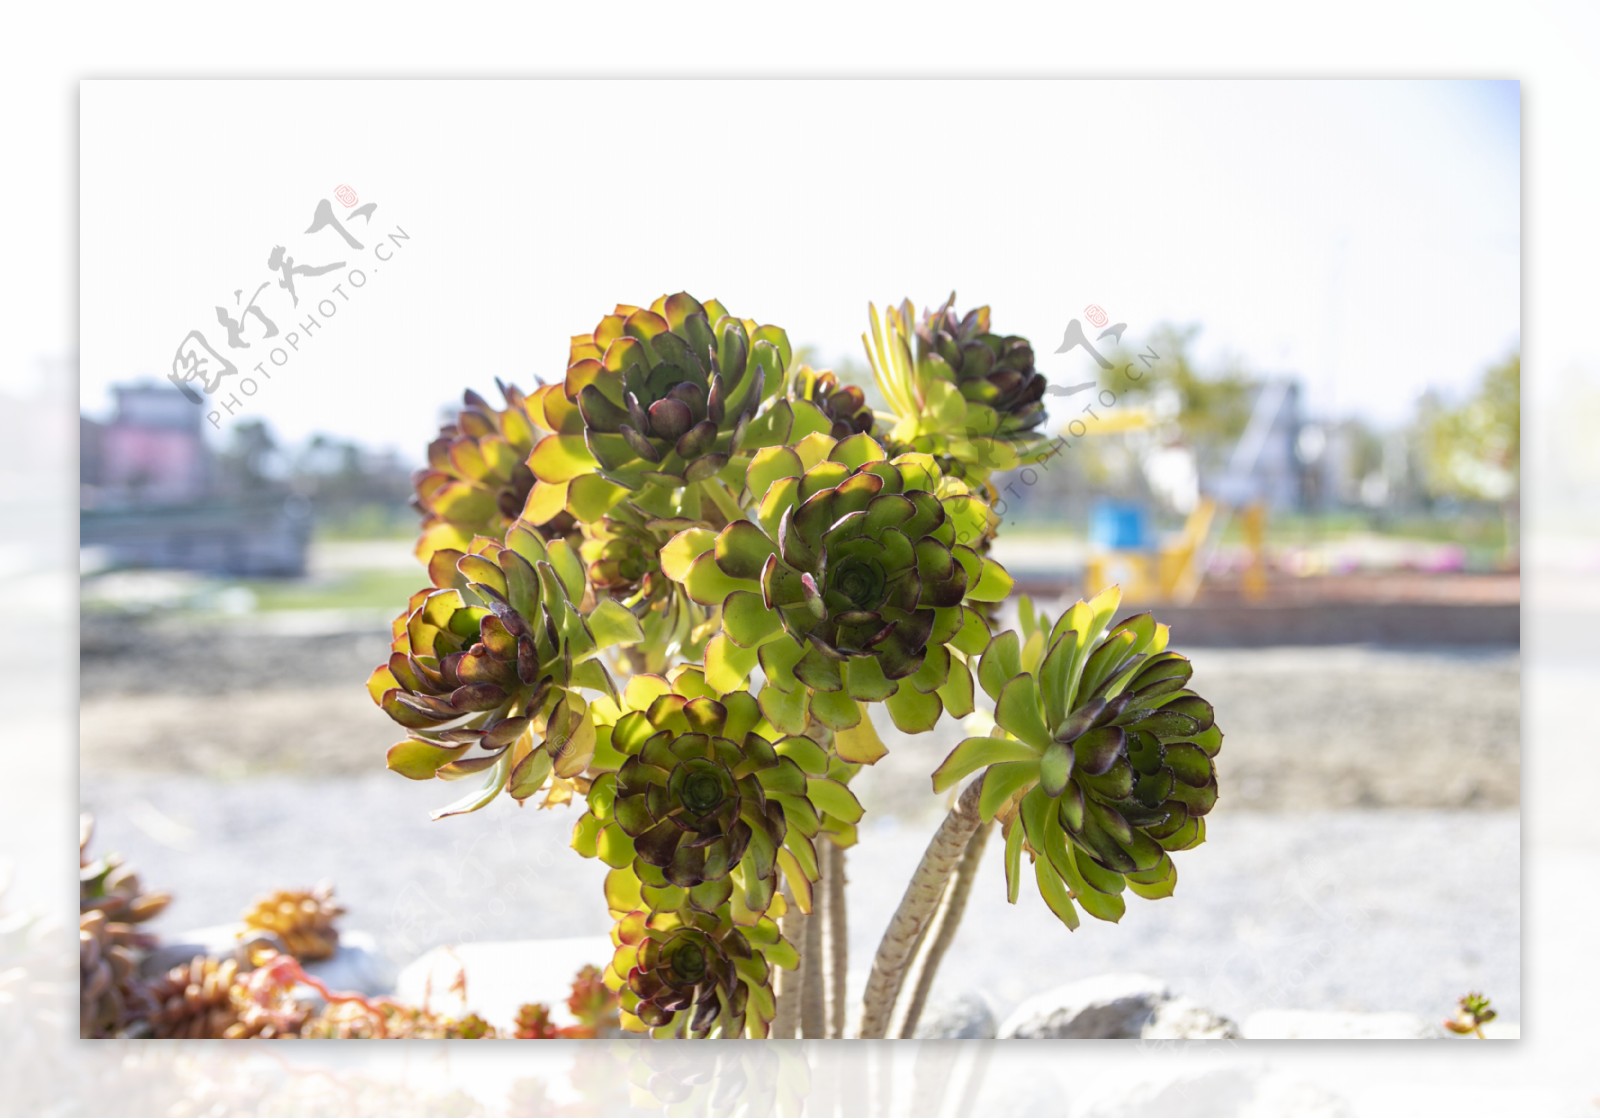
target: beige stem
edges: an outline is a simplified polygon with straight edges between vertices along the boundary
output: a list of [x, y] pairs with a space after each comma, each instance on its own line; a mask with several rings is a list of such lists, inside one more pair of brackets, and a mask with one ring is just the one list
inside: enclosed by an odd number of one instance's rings
[[980, 823], [977, 807], [982, 783], [980, 779], [967, 786], [932, 838], [879, 945], [866, 988], [860, 1038], [884, 1038], [894, 1006], [905, 977], [907, 966], [939, 903], [951, 875], [965, 853], [969, 839]]
[[783, 892], [789, 906], [780, 920], [780, 932], [794, 947], [798, 956], [798, 966], [793, 970], [779, 969], [776, 979], [776, 1002], [775, 1015], [770, 1035], [773, 1039], [794, 1039], [798, 1031], [804, 974], [807, 962], [805, 948], [807, 916], [794, 904], [790, 890], [785, 886]]
[[799, 1036], [804, 1039], [821, 1039], [826, 1037], [826, 961], [823, 955], [823, 936], [826, 919], [825, 891], [818, 882], [813, 888], [812, 898], [813, 910], [805, 922], [800, 1030]]
[[954, 873], [918, 961], [918, 974], [898, 1035], [903, 1038], [913, 1038], [939, 966], [955, 937], [991, 830], [990, 826], [982, 826], [973, 832], [961, 861]]
[[830, 990], [830, 1021], [829, 1038], [844, 1038], [847, 1027], [848, 924], [846, 904], [846, 849], [825, 841], [822, 845], [827, 857], [824, 884], [827, 895], [827, 923]]

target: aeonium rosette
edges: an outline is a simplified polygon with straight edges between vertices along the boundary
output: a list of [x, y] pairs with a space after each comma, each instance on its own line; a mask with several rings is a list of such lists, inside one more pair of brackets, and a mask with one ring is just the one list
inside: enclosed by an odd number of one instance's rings
[[1146, 612], [1107, 626], [1121, 599], [1116, 587], [1067, 610], [1052, 624], [1022, 600], [1023, 635], [1009, 630], [995, 637], [979, 661], [978, 682], [995, 702], [996, 734], [964, 739], [933, 774], [934, 791], [946, 790], [969, 774], [985, 769], [978, 811], [985, 821], [1001, 817], [1006, 824], [1008, 893], [1016, 901], [1023, 845], [1033, 852], [1035, 876], [1043, 898], [1066, 925], [1077, 927], [1074, 901], [1095, 917], [1116, 922], [1124, 912], [1124, 888], [1149, 899], [1169, 896], [1176, 887], [1176, 868], [1169, 854], [1204, 842], [1206, 815], [1218, 800], [1214, 759], [1223, 741], [1210, 704], [1187, 687], [1193, 669], [1187, 658], [1166, 649], [1169, 631]]
[[530, 414], [552, 433], [538, 442], [527, 462], [537, 479], [524, 516], [540, 520], [565, 512], [591, 525], [624, 498], [657, 515], [737, 519], [734, 504], [750, 454], [762, 447], [796, 442], [812, 432], [828, 432], [836, 421], [819, 404], [792, 389], [791, 346], [783, 329], [730, 315], [721, 303], [681, 293], [660, 296], [646, 308], [622, 303], [590, 332], [573, 336], [565, 379], [530, 394]]
[[584, 771], [593, 747], [593, 730], [581, 689], [610, 694], [615, 688], [598, 656], [606, 648], [639, 640], [639, 622], [620, 604], [603, 599], [585, 616], [575, 604], [584, 600], [586, 587], [582, 562], [565, 540], [546, 541], [520, 521], [509, 530], [504, 542], [476, 537], [466, 552], [439, 548], [429, 559], [430, 586], [416, 593], [392, 627], [391, 656], [368, 679], [369, 695], [411, 735], [388, 751], [388, 767], [412, 779], [456, 779], [483, 772], [486, 781], [479, 789], [434, 814], [436, 818], [479, 809], [506, 788], [519, 801], [534, 795], [553, 777], [564, 782]]
[[763, 448], [751, 458], [747, 486], [759, 499], [755, 520], [736, 520], [717, 532], [695, 527], [677, 535], [661, 552], [663, 567], [697, 602], [721, 607], [722, 630], [706, 647], [706, 677], [718, 688], [741, 688], [758, 663], [766, 676], [759, 704], [774, 726], [799, 733], [811, 719], [840, 730], [861, 722], [860, 702], [884, 701], [896, 725], [908, 733], [929, 729], [946, 709], [959, 718], [972, 710], [973, 684], [963, 656], [978, 653], [990, 639], [988, 625], [972, 604], [1002, 600], [1013, 583], [1004, 569], [972, 548], [993, 517], [985, 503], [958, 480], [944, 476], [929, 455], [910, 453], [890, 458], [874, 439], [861, 433], [840, 441], [815, 433], [793, 446]]
[[616, 951], [605, 972], [605, 983], [618, 992], [621, 1026], [658, 1037], [765, 1038], [777, 1008], [772, 983], [774, 968], [796, 968], [800, 960], [794, 946], [782, 938], [775, 921], [767, 917], [748, 925], [735, 924], [725, 914], [691, 909], [665, 912], [632, 911], [620, 917], [611, 932]]
[[710, 911], [728, 906], [738, 924], [754, 923], [772, 906], [780, 871], [802, 909], [810, 909], [810, 884], [818, 878], [816, 842], [827, 816], [852, 826], [863, 810], [845, 784], [830, 775], [830, 754], [810, 737], [777, 733], [747, 690], [721, 693], [709, 687], [698, 666], [683, 666], [669, 679], [643, 674], [632, 677], [617, 702], [602, 698], [593, 705], [597, 727], [587, 811], [574, 828], [573, 846], [582, 854], [600, 859], [633, 880], [637, 891], [644, 907], [657, 912], [689, 906]]

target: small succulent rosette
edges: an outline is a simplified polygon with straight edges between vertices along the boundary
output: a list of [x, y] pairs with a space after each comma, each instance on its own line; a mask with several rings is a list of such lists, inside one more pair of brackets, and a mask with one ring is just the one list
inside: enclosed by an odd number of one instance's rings
[[842, 383], [832, 370], [817, 370], [805, 365], [798, 365], [792, 372], [790, 394], [795, 399], [812, 403], [828, 418], [830, 425], [827, 433], [841, 441], [855, 434], [874, 435], [877, 422], [861, 387]]
[[1097, 918], [1116, 922], [1124, 914], [1124, 889], [1144, 898], [1169, 897], [1177, 883], [1171, 853], [1196, 847], [1205, 839], [1205, 817], [1217, 801], [1218, 789], [1214, 761], [1223, 740], [1210, 704], [1187, 687], [1193, 669], [1187, 658], [1166, 650], [1168, 629], [1143, 613], [1106, 627], [1120, 602], [1120, 590], [1112, 588], [1065, 611], [1053, 625], [1022, 601], [1023, 632], [1007, 631], [994, 638], [979, 661], [978, 682], [995, 703], [995, 732], [962, 741], [932, 776], [935, 791], [948, 789], [968, 775], [984, 769], [979, 811], [985, 821], [1000, 817], [1005, 824], [1008, 894], [1016, 901], [1023, 849], [1030, 851], [1040, 893], [1067, 926], [1077, 927], [1076, 904]]
[[501, 542], [479, 536], [466, 552], [441, 548], [428, 561], [432, 585], [416, 593], [392, 627], [391, 657], [368, 680], [369, 695], [411, 735], [388, 751], [388, 767], [411, 779], [457, 779], [480, 773], [486, 776], [482, 786], [434, 814], [435, 818], [477, 810], [506, 790], [520, 802], [554, 782], [567, 784], [587, 767], [595, 735], [580, 688], [608, 694], [615, 688], [598, 655], [606, 648], [638, 641], [642, 635], [637, 619], [616, 601], [600, 600], [586, 616], [577, 607], [587, 590], [581, 558], [563, 539], [546, 543], [532, 528], [518, 522]]
[[641, 621], [642, 641], [628, 649], [630, 666], [638, 671], [661, 673], [670, 663], [701, 660], [710, 631], [711, 611], [690, 599], [681, 584], [667, 577], [661, 568], [660, 551], [676, 534], [699, 523], [689, 518], [657, 515], [626, 501], [613, 507], [596, 525], [585, 527], [590, 536], [582, 545], [590, 583], [596, 592], [620, 602]]
[[611, 935], [617, 949], [604, 974], [607, 985], [618, 992], [621, 1027], [659, 1037], [766, 1038], [775, 1012], [773, 968], [796, 968], [799, 962], [795, 948], [781, 937], [776, 922], [768, 917], [749, 925], [737, 925], [722, 914], [692, 909], [667, 912], [631, 911], [618, 920]]
[[1044, 445], [1038, 430], [1045, 418], [1043, 399], [1047, 381], [1036, 369], [1033, 350], [1025, 338], [992, 333], [987, 305], [958, 316], [951, 299], [919, 320], [914, 306], [907, 300], [899, 308], [871, 309], [871, 331], [862, 337], [877, 381], [897, 420], [885, 438], [891, 445], [934, 454], [949, 470], [975, 486], [985, 485], [994, 472], [1015, 468]]

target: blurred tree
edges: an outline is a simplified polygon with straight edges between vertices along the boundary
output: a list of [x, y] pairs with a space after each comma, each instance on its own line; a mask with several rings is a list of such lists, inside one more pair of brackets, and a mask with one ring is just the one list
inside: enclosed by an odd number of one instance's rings
[[226, 447], [218, 454], [218, 470], [224, 491], [232, 493], [255, 493], [281, 485], [278, 479], [280, 450], [269, 426], [262, 420], [246, 419], [233, 425]]
[[[1260, 382], [1234, 361], [1201, 370], [1192, 353], [1200, 325], [1161, 324], [1132, 343], [1095, 347], [1112, 368], [1099, 369], [1085, 353], [1070, 353], [1071, 371], [1052, 370], [1052, 381], [1076, 385], [1092, 373], [1097, 390], [1116, 393], [1114, 406], [1106, 407], [1107, 396], [1084, 392], [1060, 397], [1053, 389], [1046, 399], [1050, 410], [1049, 429], [1059, 432], [1091, 406], [1101, 421], [1085, 419], [1090, 434], [1074, 441], [1066, 471], [1053, 471], [1049, 483], [1031, 496], [1051, 503], [1060, 499], [1052, 490], [1063, 485], [1124, 498], [1149, 497], [1149, 487], [1139, 467], [1158, 448], [1188, 447], [1203, 477], [1222, 470], [1249, 421]], [[1143, 422], [1127, 423], [1142, 413]]]
[[1424, 412], [1419, 421], [1425, 483], [1432, 497], [1495, 503], [1506, 517], [1508, 560], [1516, 560], [1516, 531], [1520, 500], [1520, 352], [1488, 370], [1471, 396], [1458, 406], [1435, 405]]

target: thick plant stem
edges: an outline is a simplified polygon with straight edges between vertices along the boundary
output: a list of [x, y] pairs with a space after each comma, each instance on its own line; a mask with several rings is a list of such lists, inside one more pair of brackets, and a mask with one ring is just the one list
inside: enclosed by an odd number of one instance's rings
[[799, 1037], [806, 1039], [820, 1039], [826, 1037], [826, 960], [823, 954], [823, 938], [826, 916], [826, 895], [819, 882], [813, 889], [813, 911], [806, 919]]
[[954, 873], [920, 955], [917, 978], [901, 1024], [899, 1037], [913, 1038], [939, 966], [955, 937], [992, 827], [983, 824], [973, 832], [961, 861]]
[[794, 970], [780, 969], [777, 979], [775, 1015], [770, 1034], [773, 1039], [795, 1039], [798, 1031], [804, 976], [807, 966], [805, 943], [807, 917], [794, 902], [789, 889], [785, 886], [784, 894], [789, 906], [780, 920], [780, 932], [797, 949], [800, 965]]
[[846, 849], [825, 840], [822, 846], [825, 858], [823, 883], [827, 898], [828, 969], [830, 985], [830, 1020], [828, 1036], [832, 1038], [844, 1038], [847, 1025], [848, 926], [846, 904]]
[[867, 985], [860, 1032], [862, 1038], [875, 1039], [885, 1037], [894, 1006], [912, 956], [938, 906], [949, 879], [965, 852], [969, 840], [979, 824], [978, 804], [982, 781], [974, 781], [967, 786], [932, 838], [879, 945]]

